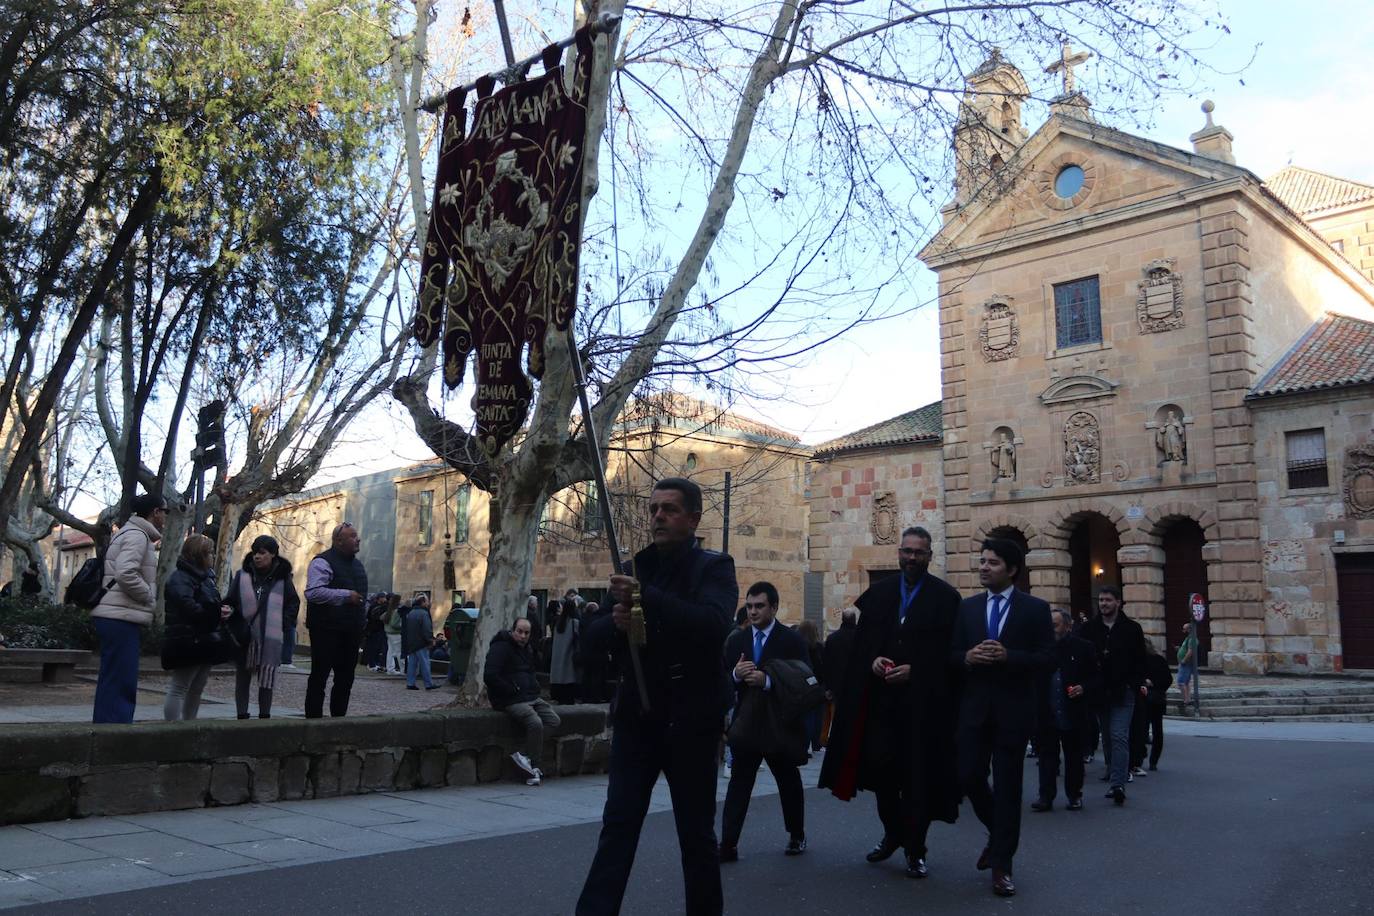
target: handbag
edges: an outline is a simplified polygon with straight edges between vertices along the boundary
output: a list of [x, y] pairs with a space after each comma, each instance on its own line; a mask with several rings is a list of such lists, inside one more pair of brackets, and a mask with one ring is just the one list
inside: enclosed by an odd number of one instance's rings
[[164, 639], [161, 654], [161, 665], [164, 671], [180, 668], [222, 664], [233, 658], [235, 647], [226, 625], [222, 624], [214, 630], [207, 632], [175, 634]]
[[223, 622], [222, 628], [235, 649], [242, 650], [246, 648], [251, 641], [251, 626], [239, 610], [235, 609], [229, 618]]

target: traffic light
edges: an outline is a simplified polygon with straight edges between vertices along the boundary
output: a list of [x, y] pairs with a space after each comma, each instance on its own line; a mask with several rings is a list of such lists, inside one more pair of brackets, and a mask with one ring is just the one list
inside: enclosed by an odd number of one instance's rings
[[224, 431], [223, 420], [226, 406], [223, 400], [217, 399], [200, 408], [197, 415], [198, 421], [198, 429], [195, 437], [196, 447], [192, 454], [201, 467], [218, 464], [224, 455]]

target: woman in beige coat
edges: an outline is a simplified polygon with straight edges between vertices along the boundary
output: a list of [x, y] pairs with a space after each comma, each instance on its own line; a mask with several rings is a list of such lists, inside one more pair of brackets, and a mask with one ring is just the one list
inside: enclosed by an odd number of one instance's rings
[[131, 501], [132, 515], [113, 537], [105, 554], [104, 581], [107, 591], [91, 614], [99, 638], [101, 657], [94, 703], [93, 723], [131, 723], [135, 713], [141, 628], [152, 624], [156, 592], [157, 545], [166, 516], [165, 502], [156, 495], [140, 494]]

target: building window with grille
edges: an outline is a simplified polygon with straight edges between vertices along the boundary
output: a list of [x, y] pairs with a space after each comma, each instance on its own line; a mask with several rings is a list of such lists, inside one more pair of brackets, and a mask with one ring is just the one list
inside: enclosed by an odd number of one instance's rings
[[468, 538], [468, 520], [471, 484], [465, 484], [457, 489], [453, 495], [454, 528], [453, 537], [455, 543], [464, 543]]
[[588, 533], [601, 532], [604, 527], [598, 489], [594, 482], [589, 482], [587, 486], [587, 490], [583, 502], [583, 510], [582, 514], [583, 530]]
[[1324, 433], [1322, 429], [1286, 432], [1288, 489], [1323, 488], [1328, 486], [1328, 472]]
[[424, 490], [419, 495], [418, 525], [419, 529], [419, 546], [430, 546], [433, 542], [433, 512], [434, 490]]
[[1062, 349], [1081, 345], [1102, 342], [1099, 283], [1097, 276], [1054, 285], [1054, 295], [1057, 335], [1057, 348]]

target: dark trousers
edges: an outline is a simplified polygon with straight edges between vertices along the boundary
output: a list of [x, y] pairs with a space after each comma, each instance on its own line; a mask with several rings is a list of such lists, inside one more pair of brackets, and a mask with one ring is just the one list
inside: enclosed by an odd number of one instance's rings
[[93, 707], [93, 723], [132, 723], [136, 707], [141, 626], [128, 621], [97, 617], [92, 620], [100, 642], [100, 661]]
[[1146, 756], [1146, 740], [1149, 728], [1149, 713], [1147, 700], [1143, 697], [1137, 695], [1130, 725], [1130, 764], [1132, 768], [1139, 767], [1143, 764]]
[[[959, 770], [963, 790], [979, 820], [989, 831], [989, 859], [993, 867], [1011, 873], [1013, 858], [1018, 847], [1021, 816], [1023, 767], [1028, 736], [1024, 733], [999, 730], [993, 722], [972, 726], [960, 725], [958, 742]], [[992, 772], [992, 786], [988, 782], [989, 766]]]
[[894, 779], [888, 785], [875, 789], [878, 816], [883, 826], [885, 841], [898, 843], [908, 854], [921, 858], [925, 857], [927, 836], [931, 821], [929, 817], [921, 813], [921, 807], [912, 796], [910, 791]]
[[379, 628], [375, 631], [366, 633], [364, 640], [364, 664], [369, 667], [377, 667], [384, 668], [386, 664], [387, 646], [386, 634], [383, 629]]
[[330, 694], [330, 715], [336, 717], [346, 716], [358, 657], [358, 651], [361, 635], [357, 630], [317, 629], [311, 630], [311, 670], [309, 674], [304, 704], [306, 718], [322, 718], [325, 684], [331, 672], [334, 679]]
[[1083, 793], [1084, 775], [1084, 766], [1081, 729], [1056, 730], [1042, 730], [1038, 742], [1039, 798], [1044, 801], [1053, 801], [1057, 793], [1057, 784], [1060, 771], [1059, 761], [1061, 747], [1064, 761], [1065, 796], [1071, 800], [1081, 798]]
[[764, 757], [753, 751], [733, 748], [733, 765], [724, 803], [721, 839], [721, 846], [733, 847], [737, 845], [747, 813], [758, 770], [765, 760], [778, 786], [785, 827], [790, 836], [804, 836], [804, 792], [798, 767], [774, 755]]
[[619, 913], [638, 845], [641, 830], [660, 771], [665, 775], [671, 798], [681, 853], [685, 893], [685, 910], [691, 916], [714, 916], [723, 912], [723, 899], [714, 826], [719, 728], [672, 728], [662, 723], [617, 723], [613, 735], [603, 824], [594, 858], [576, 907], [577, 916], [600, 916]]
[[1167, 703], [1147, 703], [1148, 721], [1150, 732], [1150, 747], [1149, 760], [1152, 767], [1157, 766], [1164, 747], [1164, 718]]
[[1099, 712], [1095, 709], [1091, 709], [1085, 718], [1081, 731], [1081, 744], [1084, 756], [1095, 754], [1098, 750], [1100, 733]]

